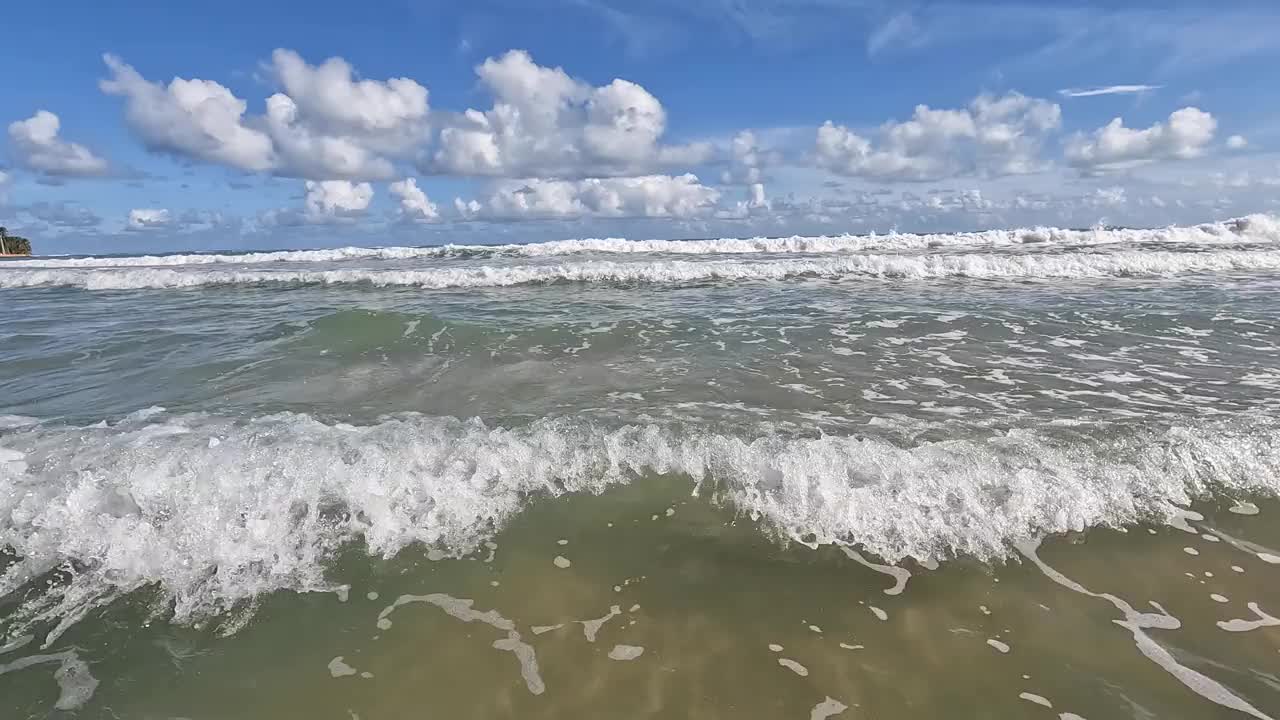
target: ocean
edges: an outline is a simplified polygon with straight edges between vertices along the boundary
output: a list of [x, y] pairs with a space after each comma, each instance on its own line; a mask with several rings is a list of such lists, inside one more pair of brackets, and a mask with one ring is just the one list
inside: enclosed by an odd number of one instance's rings
[[0, 272], [0, 718], [840, 718], [1280, 718], [1280, 263], [1280, 218], [1261, 215], [1189, 227], [663, 241], [595, 239], [543, 243], [2, 260]]

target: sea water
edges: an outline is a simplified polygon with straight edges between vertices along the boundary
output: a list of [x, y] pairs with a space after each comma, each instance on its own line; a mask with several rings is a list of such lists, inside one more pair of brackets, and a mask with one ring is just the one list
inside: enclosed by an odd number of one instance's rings
[[1017, 230], [966, 234], [657, 241], [598, 239], [523, 245], [359, 248], [254, 253], [22, 259], [0, 267], [0, 717], [241, 718], [555, 718], [1280, 717], [1280, 365], [1280, 220], [1256, 215], [1230, 222], [1153, 230]]

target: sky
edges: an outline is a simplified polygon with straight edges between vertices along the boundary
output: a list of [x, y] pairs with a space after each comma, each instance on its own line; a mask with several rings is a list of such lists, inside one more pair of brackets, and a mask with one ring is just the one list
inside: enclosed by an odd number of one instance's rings
[[34, 240], [40, 253], [120, 253], [225, 249], [532, 241], [584, 237], [666, 238], [966, 230], [1021, 226], [1164, 225], [1280, 212], [1280, 95], [1273, 67], [1280, 67], [1280, 2], [952, 0], [643, 0], [471, 0], [465, 3], [405, 0], [178, 3], [70, 1], [15, 4], [5, 10], [6, 41], [0, 44], [0, 224]]

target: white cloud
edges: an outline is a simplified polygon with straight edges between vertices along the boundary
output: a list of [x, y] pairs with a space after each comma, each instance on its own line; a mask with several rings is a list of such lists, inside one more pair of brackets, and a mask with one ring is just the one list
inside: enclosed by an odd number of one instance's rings
[[311, 179], [386, 179], [395, 175], [392, 159], [409, 157], [426, 143], [429, 131], [428, 89], [412, 79], [401, 77], [380, 81], [356, 78], [353, 68], [343, 58], [333, 57], [313, 67], [292, 50], [276, 49], [269, 69], [285, 91], [267, 98], [266, 125], [288, 174]]
[[266, 127], [283, 162], [280, 168], [286, 174], [298, 177], [327, 179], [338, 178], [356, 179], [361, 178], [383, 179], [395, 175], [391, 161], [378, 155], [356, 138], [315, 132], [299, 115], [298, 108], [290, 97], [282, 94], [275, 94], [267, 100]]
[[729, 145], [729, 168], [721, 174], [721, 183], [728, 185], [751, 185], [762, 182], [764, 168], [781, 164], [782, 158], [778, 152], [763, 149], [755, 133], [745, 130], [736, 134]]
[[428, 112], [428, 90], [412, 79], [401, 77], [382, 81], [355, 79], [352, 67], [343, 58], [330, 58], [317, 66], [308, 65], [295, 51], [277, 48], [272, 55], [272, 68], [285, 92], [303, 113], [320, 124], [341, 130], [352, 130], [368, 133], [395, 133], [415, 130], [426, 120]]
[[403, 220], [415, 222], [431, 222], [440, 219], [437, 205], [431, 202], [425, 192], [418, 187], [416, 178], [407, 178], [400, 181], [394, 182], [389, 185], [389, 191], [400, 200], [400, 216]]
[[829, 121], [818, 129], [815, 148], [815, 160], [818, 165], [837, 174], [891, 181], [912, 181], [933, 180], [969, 174], [995, 176], [1031, 173], [1043, 168], [1039, 153], [1045, 135], [1060, 126], [1061, 110], [1056, 104], [1014, 93], [998, 97], [982, 94], [965, 109], [939, 110], [920, 104], [909, 121], [885, 123], [878, 131], [879, 142], [872, 142], [844, 126]]
[[351, 223], [366, 213], [375, 192], [369, 182], [356, 183], [345, 180], [329, 180], [319, 181], [305, 180], [304, 185], [303, 207], [299, 209], [288, 208], [268, 210], [259, 214], [259, 223], [264, 226], [292, 226]]
[[361, 214], [368, 208], [373, 196], [373, 189], [369, 183], [355, 183], [339, 180], [305, 181], [305, 206], [308, 216], [319, 218], [350, 216]]
[[1164, 86], [1150, 85], [1136, 84], [1138, 85], [1117, 85], [1076, 89], [1063, 89], [1058, 91], [1060, 95], [1070, 98], [1077, 98], [1121, 94], [1138, 94], [1158, 90]]
[[104, 60], [112, 73], [112, 79], [100, 81], [100, 88], [106, 93], [126, 98], [126, 117], [129, 124], [149, 148], [249, 171], [264, 171], [274, 168], [277, 163], [271, 139], [262, 131], [246, 126], [243, 118], [247, 105], [226, 87], [209, 80], [175, 78], [166, 86], [148, 81], [133, 68], [113, 55], [105, 55]]
[[56, 114], [45, 110], [38, 110], [31, 118], [11, 123], [8, 128], [9, 137], [16, 151], [15, 157], [20, 164], [30, 169], [56, 176], [93, 176], [105, 174], [109, 168], [106, 160], [95, 155], [85, 146], [59, 138], [60, 120]]
[[133, 231], [160, 229], [167, 227], [173, 222], [170, 211], [166, 209], [154, 209], [144, 208], [142, 209], [133, 209], [129, 212], [126, 229]]
[[1158, 122], [1145, 129], [1132, 129], [1124, 126], [1123, 119], [1118, 117], [1089, 135], [1078, 133], [1067, 142], [1065, 154], [1069, 163], [1086, 171], [1096, 172], [1127, 168], [1162, 160], [1189, 159], [1201, 155], [1212, 140], [1218, 124], [1212, 115], [1194, 107], [1187, 107], [1171, 113], [1166, 123]]
[[342, 58], [331, 58], [314, 67], [290, 50], [276, 50], [269, 69], [284, 90], [267, 98], [265, 116], [246, 116], [248, 104], [219, 83], [210, 80], [174, 78], [167, 87], [149, 81], [113, 55], [103, 57], [114, 76], [100, 84], [104, 92], [125, 97], [128, 123], [149, 148], [251, 172], [268, 172], [317, 180], [341, 179], [386, 179], [394, 176], [393, 159], [410, 157], [428, 140], [427, 89], [407, 77], [380, 81], [355, 78], [353, 69]]
[[1226, 145], [1229, 149], [1238, 150], [1247, 147], [1248, 143], [1247, 139], [1243, 135], [1233, 135], [1227, 138]]
[[574, 178], [639, 174], [661, 167], [702, 162], [709, 156], [710, 147], [704, 144], [671, 146], [658, 143], [666, 128], [666, 114], [660, 102], [640, 85], [620, 79], [598, 88], [570, 77], [563, 69], [538, 66], [525, 51], [513, 50], [500, 57], [488, 59], [475, 69], [483, 86], [492, 94], [495, 103], [489, 111], [468, 110], [441, 131], [433, 166], [438, 170], [464, 175], [511, 177], [550, 176]]
[[560, 218], [599, 217], [688, 218], [710, 213], [720, 196], [719, 191], [701, 184], [693, 174], [675, 176], [656, 175], [624, 178], [595, 178], [580, 180], [531, 179], [518, 181], [501, 181], [483, 198], [467, 202], [455, 199], [455, 207], [464, 218], [487, 219]]

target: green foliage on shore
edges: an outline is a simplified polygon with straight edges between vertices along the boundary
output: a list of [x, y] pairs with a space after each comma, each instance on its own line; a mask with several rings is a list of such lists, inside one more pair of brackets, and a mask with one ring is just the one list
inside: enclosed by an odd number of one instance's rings
[[6, 228], [0, 226], [0, 254], [9, 254], [28, 255], [32, 254], [31, 242], [26, 238], [19, 236], [9, 234]]

